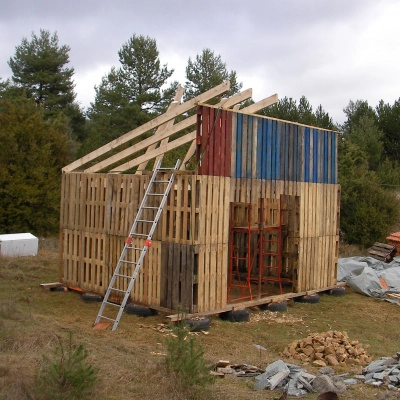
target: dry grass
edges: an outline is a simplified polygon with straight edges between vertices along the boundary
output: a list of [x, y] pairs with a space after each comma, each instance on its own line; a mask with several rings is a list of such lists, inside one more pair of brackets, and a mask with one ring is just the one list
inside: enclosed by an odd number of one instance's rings
[[[165, 333], [139, 326], [143, 324], [155, 326], [166, 321], [162, 315], [145, 319], [125, 314], [116, 332], [92, 330], [92, 324], [99, 309], [99, 303], [84, 303], [79, 294], [72, 292], [53, 292], [40, 288], [38, 284], [58, 281], [58, 256], [57, 240], [40, 240], [40, 251], [37, 257], [9, 259], [0, 259], [0, 398], [5, 400], [12, 399], [33, 399], [38, 398], [34, 385], [34, 376], [40, 365], [43, 355], [50, 355], [56, 346], [55, 334], [65, 338], [71, 330], [75, 343], [85, 345], [89, 353], [89, 361], [100, 370], [100, 381], [96, 384], [92, 398], [101, 399], [186, 399], [190, 398], [207, 399], [271, 399], [279, 397], [277, 392], [256, 392], [252, 390], [253, 381], [235, 379], [228, 377], [218, 380], [209, 391], [205, 390], [191, 396], [180, 393], [164, 369], [162, 352]], [[348, 332], [349, 338], [370, 346], [368, 350], [375, 357], [392, 355], [400, 350], [399, 341], [400, 307], [350, 292], [344, 297], [321, 296], [320, 304], [291, 303], [285, 314], [273, 314], [252, 310], [251, 322], [245, 323], [230, 323], [213, 316], [209, 335], [199, 335], [198, 339], [205, 351], [205, 361], [210, 365], [221, 359], [228, 360], [233, 363], [244, 363], [256, 365], [262, 368], [281, 357], [279, 353], [295, 339], [306, 337], [308, 333], [321, 332], [331, 329]], [[355, 399], [374, 399], [379, 389], [360, 384], [351, 388], [340, 398]], [[353, 372], [354, 367], [339, 367], [336, 373]], [[261, 352], [252, 345], [258, 344], [268, 349]], [[317, 371], [309, 364], [305, 368], [311, 373]], [[315, 395], [308, 395], [304, 399], [315, 399]]]

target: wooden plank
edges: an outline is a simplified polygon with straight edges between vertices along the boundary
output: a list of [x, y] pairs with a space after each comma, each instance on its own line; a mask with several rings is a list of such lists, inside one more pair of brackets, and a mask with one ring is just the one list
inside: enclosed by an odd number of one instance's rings
[[231, 115], [232, 120], [231, 124], [232, 128], [231, 133], [231, 159], [230, 172], [229, 176], [236, 177], [237, 150], [236, 145], [237, 147], [237, 134], [238, 136], [237, 129], [237, 113], [232, 113], [232, 117]]
[[242, 125], [242, 134], [241, 143], [239, 144], [241, 148], [241, 173], [240, 178], [246, 178], [247, 168], [246, 170], [247, 164], [247, 152], [248, 130], [248, 120], [249, 116], [245, 115], [243, 116]]
[[180, 115], [188, 111], [194, 107], [199, 103], [209, 100], [229, 90], [230, 84], [228, 80], [210, 90], [180, 105], [171, 111], [155, 118], [135, 129], [125, 134], [103, 146], [75, 161], [62, 169], [63, 172], [70, 172], [76, 169], [121, 145], [139, 136]]
[[195, 140], [193, 140], [185, 156], [184, 157], [179, 169], [180, 170], [184, 170], [186, 169], [186, 165], [191, 158], [195, 155], [196, 149], [196, 144]]
[[[179, 85], [173, 101], [170, 104], [167, 110], [167, 113], [175, 108], [180, 104], [184, 91], [183, 87]], [[171, 128], [174, 124], [174, 119], [173, 119], [159, 126], [154, 134], [154, 136], [158, 135], [162, 133]], [[139, 173], [146, 168], [148, 161], [146, 161], [138, 166], [136, 173]], [[154, 143], [147, 148], [146, 153], [156, 148], [157, 144], [158, 143]], [[169, 139], [168, 137], [161, 140], [160, 146], [167, 144]], [[157, 157], [154, 163], [157, 164], [158, 161], [162, 160], [162, 155]]]
[[216, 294], [217, 286], [217, 270], [220, 266], [218, 263], [217, 254], [217, 250], [218, 242], [214, 242], [214, 244], [210, 244], [208, 252], [209, 254], [209, 293], [208, 310], [216, 309], [217, 301], [217, 292]]
[[259, 119], [258, 118], [254, 118], [252, 128], [252, 133], [251, 131], [252, 137], [252, 154], [251, 175], [252, 179], [256, 179], [257, 177], [257, 152], [258, 144], [257, 140], [258, 124]]
[[119, 172], [128, 170], [135, 167], [141, 163], [145, 161], [151, 160], [151, 159], [156, 157], [161, 154], [165, 153], [178, 147], [186, 143], [188, 143], [194, 140], [196, 136], [196, 132], [194, 131], [186, 135], [172, 141], [163, 146], [153, 150], [145, 154], [127, 162], [116, 167], [110, 170], [110, 172]]
[[239, 103], [251, 98], [252, 96], [252, 90], [251, 88], [243, 91], [229, 98], [224, 102], [221, 105], [223, 109], [228, 109]]
[[252, 113], [256, 112], [273, 104], [277, 103], [279, 99], [277, 94], [274, 94], [262, 100], [244, 108], [240, 111], [248, 113]]
[[[205, 278], [205, 274], [206, 254], [204, 250], [205, 246], [206, 245], [202, 244], [198, 246], [198, 279], [197, 277], [198, 285], [198, 289], [197, 308], [199, 312], [204, 311], [206, 308], [205, 301], [206, 303], [206, 290], [205, 286], [207, 283]], [[207, 293], [208, 296], [208, 290]]]

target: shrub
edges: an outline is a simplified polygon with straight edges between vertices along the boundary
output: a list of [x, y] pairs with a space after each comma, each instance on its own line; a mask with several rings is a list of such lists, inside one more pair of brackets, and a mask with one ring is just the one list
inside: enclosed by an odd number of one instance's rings
[[168, 337], [166, 341], [166, 345], [167, 355], [165, 361], [167, 371], [174, 375], [176, 385], [184, 391], [195, 390], [199, 387], [203, 387], [214, 382], [214, 377], [210, 376], [210, 371], [207, 367], [203, 358], [204, 352], [200, 344], [197, 343], [196, 336], [190, 334], [190, 327], [186, 324], [183, 318], [181, 322], [171, 326], [173, 334]]
[[47, 399], [80, 399], [89, 394], [92, 387], [97, 380], [97, 369], [85, 361], [88, 355], [86, 348], [81, 344], [76, 347], [72, 341], [72, 334], [71, 331], [65, 344], [56, 334], [58, 345], [51, 358], [44, 356], [42, 366], [37, 375], [36, 381], [40, 395]]

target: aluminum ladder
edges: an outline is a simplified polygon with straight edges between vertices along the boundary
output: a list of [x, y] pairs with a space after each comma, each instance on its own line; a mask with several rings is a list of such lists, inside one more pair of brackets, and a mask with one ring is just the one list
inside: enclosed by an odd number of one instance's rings
[[[111, 280], [93, 326], [97, 325], [102, 319], [113, 322], [112, 332], [116, 330], [142, 264], [147, 251], [151, 244], [151, 240], [154, 233], [174, 180], [175, 176], [175, 172], [179, 167], [181, 162], [179, 159], [173, 168], [161, 168], [161, 159], [157, 163], [134, 221]], [[158, 178], [160, 171], [166, 172], [171, 171], [171, 174], [168, 180]], [[161, 184], [166, 185], [165, 190], [161, 193], [154, 192], [156, 184]], [[144, 243], [143, 247], [136, 247], [134, 243], [135, 239], [144, 239]], [[124, 297], [121, 303], [112, 301], [111, 293], [116, 294], [118, 298]], [[114, 315], [117, 309], [117, 315], [115, 318], [107, 316], [111, 314]], [[151, 217], [147, 217], [143, 214], [151, 214]], [[137, 233], [139, 226], [140, 230], [143, 233]], [[134, 268], [133, 274], [128, 272]]]

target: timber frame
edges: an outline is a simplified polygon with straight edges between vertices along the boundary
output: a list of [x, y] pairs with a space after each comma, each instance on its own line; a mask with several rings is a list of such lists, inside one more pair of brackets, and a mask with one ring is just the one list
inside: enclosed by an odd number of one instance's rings
[[[278, 96], [274, 95], [240, 110], [240, 104], [252, 97], [252, 89], [245, 90], [212, 106], [206, 103], [216, 97], [220, 97], [230, 89], [228, 81], [182, 104], [183, 89], [179, 86], [174, 100], [165, 113], [88, 154], [63, 168], [60, 225], [61, 258], [60, 279], [65, 285], [104, 295], [150, 177], [146, 169], [148, 162], [162, 159], [166, 153], [185, 145], [187, 150], [146, 257], [131, 294], [132, 301], [169, 312], [182, 308], [192, 313], [213, 313], [276, 301], [325, 290], [336, 286], [338, 246], [340, 187], [337, 183], [337, 141], [336, 132], [261, 116], [254, 113], [277, 102]], [[272, 283], [274, 279], [261, 278], [262, 257], [267, 258], [272, 276], [276, 268], [271, 256], [259, 251], [260, 229], [240, 230], [242, 212], [250, 226], [278, 226], [283, 237], [280, 257], [283, 278], [291, 285], [279, 293]], [[241, 278], [242, 270], [245, 276], [246, 295], [236, 295], [234, 281]], [[194, 171], [184, 169], [195, 155], [196, 159]], [[246, 256], [232, 256], [232, 248], [239, 248]], [[249, 268], [250, 252], [257, 261]], [[237, 263], [236, 274], [232, 268], [232, 259]]]

